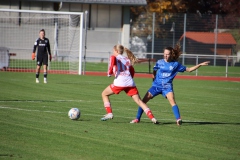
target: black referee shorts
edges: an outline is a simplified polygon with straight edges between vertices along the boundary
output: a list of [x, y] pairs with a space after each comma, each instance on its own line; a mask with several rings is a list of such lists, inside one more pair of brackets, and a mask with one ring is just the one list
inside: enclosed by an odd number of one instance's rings
[[48, 54], [38, 54], [37, 57], [37, 64], [38, 66], [42, 66], [42, 64], [45, 65], [49, 66], [48, 65]]

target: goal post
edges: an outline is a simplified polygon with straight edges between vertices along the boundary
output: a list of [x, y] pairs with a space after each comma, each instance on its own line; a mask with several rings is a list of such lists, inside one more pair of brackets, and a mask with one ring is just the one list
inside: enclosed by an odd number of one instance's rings
[[[33, 48], [34, 43], [39, 36], [39, 32], [41, 29], [45, 29], [46, 35], [50, 42], [52, 58], [52, 62], [47, 63], [49, 65], [48, 69], [50, 73], [82, 74], [82, 63], [84, 38], [84, 34], [83, 30], [86, 29], [83, 24], [84, 16], [84, 12], [69, 12], [47, 11], [25, 10], [4, 9], [0, 9], [0, 47], [8, 48], [9, 53], [15, 53], [13, 54], [9, 54], [9, 59], [8, 70], [23, 72], [35, 72], [36, 65], [36, 61], [31, 60], [31, 55]], [[0, 61], [1, 64], [1, 58]]]

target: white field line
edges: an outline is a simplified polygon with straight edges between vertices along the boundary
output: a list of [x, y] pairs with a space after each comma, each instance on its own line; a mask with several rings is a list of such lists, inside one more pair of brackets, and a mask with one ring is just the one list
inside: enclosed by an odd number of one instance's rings
[[[65, 112], [47, 111], [36, 110], [24, 109], [20, 108], [8, 107], [0, 106], [0, 109], [4, 109], [15, 110], [21, 111], [32, 112], [41, 112], [50, 113], [57, 114], [55, 113], [62, 114], [66, 114], [67, 116], [67, 113]], [[102, 117], [104, 115], [92, 114], [82, 114], [81, 112], [81, 115], [88, 116], [98, 117]], [[127, 119], [132, 119], [135, 117], [133, 116], [134, 117], [130, 117], [116, 116], [114, 115], [114, 117], [122, 118]], [[158, 119], [160, 120], [173, 121], [173, 119]], [[189, 121], [194, 122], [194, 121], [188, 120], [183, 119], [185, 120], [183, 121]], [[149, 119], [147, 118], [141, 118], [144, 119]], [[196, 122], [200, 122], [198, 121], [196, 121]]]
[[[82, 102], [87, 103], [94, 102], [98, 102], [101, 104], [98, 106], [103, 106], [103, 104], [102, 100], [0, 100], [0, 104], [2, 102], [17, 102], [15, 103], [24, 102], [34, 103], [39, 102]], [[186, 105], [189, 106], [215, 106], [213, 105], [222, 106], [229, 105], [228, 103], [224, 104], [225, 103], [218, 104], [220, 103], [195, 103], [181, 102], [177, 104], [181, 104], [180, 107], [183, 105], [186, 106]], [[150, 104], [149, 107], [151, 108], [152, 105], [156, 106], [156, 105], [160, 107], [170, 107], [170, 105], [166, 105], [165, 102], [168, 102], [167, 101], [162, 99], [160, 99], [156, 101], [151, 101], [146, 104]], [[134, 103], [135, 102], [131, 99], [129, 100], [114, 100], [114, 104], [116, 102]], [[240, 106], [237, 104], [231, 104], [231, 106]], [[136, 106], [136, 107], [138, 106], [134, 104], [133, 107]], [[192, 99], [198, 99], [196, 98], [189, 98]], [[215, 96], [214, 98], [216, 98]], [[162, 101], [166, 101], [164, 102]]]
[[[100, 103], [98, 108], [102, 110], [104, 108], [102, 102], [102, 100], [61, 100], [0, 100], [0, 104], [2, 102], [18, 102], [16, 103], [23, 102], [35, 103], [42, 102], [82, 102], [87, 103], [98, 102]], [[220, 106], [224, 106], [229, 105], [228, 103], [224, 104], [226, 103], [217, 104], [219, 103], [200, 103], [202, 104], [196, 103], [189, 103], [181, 102], [179, 105], [181, 111], [181, 106], [189, 106], [189, 110], [184, 112], [190, 113], [194, 113], [194, 108], [200, 106], [216, 106], [214, 105]], [[158, 107], [162, 109], [164, 108], [167, 110], [161, 110], [162, 113], [172, 112], [170, 106], [170, 105], [164, 103], [161, 101], [165, 101], [160, 99], [159, 101], [151, 101], [147, 103], [149, 105], [150, 109], [154, 106], [155, 107], [154, 111], [152, 108], [153, 113], [156, 112], [156, 106], [158, 109]], [[239, 115], [240, 113], [236, 112], [229, 113], [215, 112], [211, 112], [206, 111], [200, 113], [209, 114], [230, 115]], [[133, 111], [137, 111], [138, 106], [134, 104], [131, 107], [126, 110]], [[114, 110], [121, 110], [121, 107], [119, 106], [113, 105], [115, 106], [112, 106]], [[133, 102], [134, 103], [132, 99], [128, 99], [130, 100], [124, 100], [125, 103]], [[239, 107], [239, 104], [231, 104], [231, 106], [234, 106]], [[120, 101], [116, 100], [113, 102], [123, 102], [122, 100]], [[37, 110], [35, 111], [39, 111], [41, 110]], [[41, 112], [45, 112], [44, 111], [41, 111]], [[46, 112], [48, 112], [49, 111], [45, 111]], [[45, 107], [47, 106], [42, 106]], [[30, 110], [33, 111], [35, 110]], [[1, 109], [1, 105], [0, 107]], [[54, 112], [53, 110], [52, 112]]]
[[[0, 109], [18, 110], [19, 111], [34, 112], [41, 112], [57, 114], [66, 114], [67, 116], [67, 112], [63, 112], [51, 111], [46, 111], [36, 110], [24, 109], [20, 108], [8, 107], [0, 106]], [[104, 115], [94, 114], [82, 114], [81, 112], [81, 115], [88, 116], [97, 117], [101, 117]], [[190, 120], [184, 119], [185, 122], [205, 122], [202, 120]], [[117, 116], [113, 116], [115, 117], [127, 119], [133, 119], [134, 117], [135, 116], [131, 117]], [[174, 119], [160, 119], [158, 118], [159, 121], [174, 121]], [[209, 114], [227, 114], [225, 113], [218, 113], [208, 112], [204, 112], [202, 113]], [[240, 114], [240, 113], [230, 113], [233, 115], [235, 114], [236, 115]], [[171, 112], [169, 111], [160, 111], [163, 112]], [[147, 118], [141, 118], [144, 119], [149, 119]]]
[[6, 109], [17, 110], [21, 111], [34, 112], [42, 112], [55, 113], [61, 113], [61, 114], [65, 112], [48, 111], [47, 111], [33, 110], [19, 108], [7, 107], [0, 106], [0, 109]]

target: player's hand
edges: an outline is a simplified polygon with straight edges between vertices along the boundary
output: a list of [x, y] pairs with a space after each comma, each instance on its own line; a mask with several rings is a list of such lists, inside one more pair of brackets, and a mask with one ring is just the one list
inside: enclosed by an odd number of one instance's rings
[[50, 63], [52, 59], [52, 58], [51, 54], [49, 57]]
[[35, 53], [33, 51], [32, 56], [32, 60], [35, 60]]
[[202, 63], [201, 63], [198, 65], [204, 66], [208, 65], [210, 62], [211, 61], [207, 61]]

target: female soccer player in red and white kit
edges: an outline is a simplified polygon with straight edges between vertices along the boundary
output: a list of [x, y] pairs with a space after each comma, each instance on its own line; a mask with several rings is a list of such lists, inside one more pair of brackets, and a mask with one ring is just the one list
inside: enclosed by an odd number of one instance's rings
[[[109, 119], [113, 119], [113, 115], [110, 101], [109, 96], [113, 95], [114, 94], [119, 94], [122, 90], [123, 92], [124, 90], [127, 95], [132, 97], [135, 102], [140, 106], [149, 118], [154, 124], [158, 124], [158, 122], [154, 117], [154, 116], [148, 106], [144, 103], [142, 101], [140, 98], [137, 88], [133, 79], [134, 75], [134, 69], [132, 65], [137, 61], [137, 59], [129, 49], [125, 48], [121, 45], [115, 45], [113, 48], [113, 54], [110, 58], [110, 62], [108, 72], [108, 76], [110, 77], [113, 73], [115, 77], [115, 78], [113, 83], [106, 87], [102, 93], [102, 97], [105, 109], [107, 113], [102, 119], [100, 120], [105, 121]], [[127, 57], [123, 56], [124, 50], [127, 54]]]

